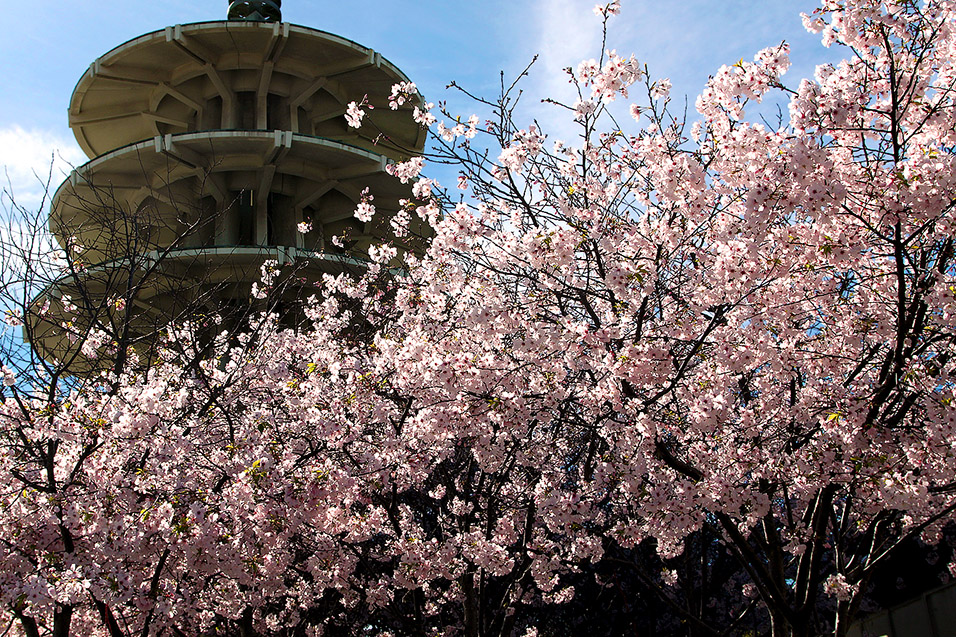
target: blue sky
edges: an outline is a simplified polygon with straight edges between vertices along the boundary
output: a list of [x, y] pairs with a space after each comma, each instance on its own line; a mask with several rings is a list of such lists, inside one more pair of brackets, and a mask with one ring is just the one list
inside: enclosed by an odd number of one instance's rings
[[[350, 2], [317, 0], [285, 0], [282, 19], [335, 33], [377, 50], [403, 70], [432, 102], [451, 98], [452, 107], [466, 108], [444, 89], [451, 79], [478, 93], [493, 95], [502, 69], [510, 79], [538, 52], [542, 55], [525, 87], [530, 112], [546, 124], [551, 113], [537, 103], [541, 96], [559, 95], [568, 88], [560, 69], [600, 54], [600, 21], [591, 13], [596, 0], [486, 0], [479, 2], [424, 0], [372, 0]], [[0, 166], [6, 166], [8, 179], [0, 175], [3, 190], [11, 186], [21, 204], [39, 203], [41, 191], [32, 171], [47, 172], [54, 151], [73, 164], [84, 161], [66, 124], [66, 108], [75, 83], [94, 59], [124, 41], [168, 25], [225, 18], [227, 0], [34, 0], [28, 7], [20, 0], [0, 0], [0, 7], [18, 18], [6, 22], [0, 45], [5, 77], [0, 96]], [[634, 54], [655, 76], [671, 78], [674, 98], [692, 100], [719, 65], [752, 58], [757, 49], [789, 41], [794, 65], [787, 77], [794, 87], [801, 77], [811, 76], [815, 65], [834, 56], [803, 30], [798, 13], [811, 11], [816, 3], [803, 0], [622, 0], [622, 13], [613, 20], [608, 45], [620, 54]], [[57, 186], [64, 166], [59, 164], [53, 186]]]

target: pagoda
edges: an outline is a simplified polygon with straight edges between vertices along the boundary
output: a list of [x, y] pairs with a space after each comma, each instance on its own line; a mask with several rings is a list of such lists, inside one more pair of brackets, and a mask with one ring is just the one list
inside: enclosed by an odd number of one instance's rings
[[[31, 315], [26, 333], [37, 351], [47, 359], [74, 360], [73, 368], [91, 367], [87, 355], [79, 351], [75, 332], [120, 323], [141, 342], [147, 342], [169, 323], [248, 304], [253, 284], [259, 279], [264, 265], [295, 273], [296, 284], [286, 287], [290, 303], [308, 293], [321, 274], [363, 270], [371, 244], [391, 242], [401, 250], [417, 248], [392, 234], [389, 218], [410, 195], [409, 188], [385, 172], [389, 162], [403, 161], [422, 152], [426, 134], [411, 117], [412, 102], [397, 110], [370, 109], [360, 128], [350, 128], [345, 117], [349, 102], [387, 103], [393, 85], [409, 79], [378, 53], [339, 36], [281, 21], [281, 0], [232, 1], [227, 20], [170, 26], [126, 42], [95, 60], [78, 82], [69, 105], [69, 125], [90, 161], [74, 169], [52, 198], [49, 228], [68, 259], [67, 273], [37, 298], [43, 309]], [[378, 213], [367, 223], [354, 217], [356, 205], [372, 196]], [[419, 225], [409, 236], [422, 236], [428, 229]]]

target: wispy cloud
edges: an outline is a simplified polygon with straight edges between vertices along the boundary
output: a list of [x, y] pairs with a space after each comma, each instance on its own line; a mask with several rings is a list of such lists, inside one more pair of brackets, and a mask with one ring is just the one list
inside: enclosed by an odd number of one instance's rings
[[27, 130], [17, 125], [0, 128], [0, 180], [0, 196], [5, 207], [13, 201], [20, 206], [28, 209], [40, 206], [48, 189], [51, 195], [73, 167], [86, 161], [85, 156], [74, 141], [50, 131], [35, 129]]
[[564, 69], [568, 67], [576, 67], [579, 61], [600, 55], [601, 36], [600, 22], [593, 13], [591, 4], [580, 0], [537, 0], [540, 19], [538, 24], [537, 49], [540, 53], [539, 66], [535, 74], [537, 88], [553, 98], [574, 102], [574, 96]]
[[[794, 65], [789, 76], [796, 85], [801, 77], [811, 76], [816, 63], [832, 59], [834, 52], [821, 48], [818, 37], [805, 33], [798, 13], [813, 10], [814, 0], [685, 0], [670, 3], [652, 2], [648, 0], [623, 0], [621, 14], [610, 19], [607, 46], [621, 55], [635, 55], [641, 64], [646, 64], [652, 78], [668, 77], [673, 85], [674, 109], [683, 110], [685, 95], [690, 118], [695, 117], [694, 102], [709, 77], [723, 64], [733, 64], [742, 58], [750, 61], [757, 51], [785, 40], [791, 44]], [[528, 57], [536, 51], [541, 56], [525, 89], [534, 102], [545, 96], [573, 103], [575, 95], [563, 69], [601, 54], [601, 21], [591, 11], [599, 0], [535, 0], [523, 26], [528, 33], [514, 54]], [[558, 135], [573, 135], [573, 127], [559, 123], [571, 118], [561, 117], [546, 105], [535, 105], [529, 114], [551, 124], [551, 132]]]
[[530, 54], [538, 54], [538, 59], [525, 86], [529, 98], [525, 112], [529, 118], [536, 118], [552, 137], [571, 141], [578, 132], [568, 113], [551, 104], [542, 104], [540, 100], [546, 97], [571, 106], [576, 100], [577, 94], [565, 71], [568, 67], [576, 68], [581, 60], [597, 57], [601, 52], [601, 23], [592, 11], [594, 4], [585, 0], [535, 0], [533, 10], [527, 13], [534, 18], [530, 22], [531, 32], [525, 42], [522, 53], [530, 58]]

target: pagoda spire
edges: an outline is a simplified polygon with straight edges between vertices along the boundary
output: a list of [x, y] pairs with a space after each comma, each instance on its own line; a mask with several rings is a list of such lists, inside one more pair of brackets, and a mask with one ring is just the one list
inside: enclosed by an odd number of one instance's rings
[[235, 20], [265, 22], [281, 22], [281, 0], [230, 0], [230, 5], [228, 11], [228, 20]]

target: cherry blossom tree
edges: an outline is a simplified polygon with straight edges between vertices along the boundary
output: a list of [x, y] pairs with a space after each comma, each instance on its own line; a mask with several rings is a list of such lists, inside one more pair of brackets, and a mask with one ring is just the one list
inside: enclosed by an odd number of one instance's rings
[[[429, 248], [395, 271], [393, 246], [378, 246], [361, 276], [327, 276], [304, 309], [310, 325], [290, 331], [266, 313], [249, 336], [212, 339], [212, 355], [185, 374], [180, 344], [196, 339], [189, 326], [175, 327], [151, 369], [120, 373], [63, 400], [42, 400], [9, 381], [0, 417], [0, 459], [5, 485], [0, 506], [0, 617], [22, 635], [461, 634], [465, 636], [563, 634], [548, 616], [568, 608], [600, 607], [626, 585], [669, 613], [684, 634], [845, 635], [882, 568], [909, 541], [937, 544], [956, 509], [956, 329], [956, 212], [956, 3], [946, 0], [828, 0], [804, 22], [847, 57], [790, 87], [786, 44], [716, 71], [696, 103], [697, 120], [672, 115], [668, 81], [652, 77], [635, 59], [607, 52], [568, 71], [579, 100], [553, 106], [579, 125], [580, 138], [562, 144], [537, 123], [521, 125], [514, 86], [495, 100], [477, 100], [485, 115], [459, 118], [428, 105], [414, 116], [435, 131], [435, 161], [455, 164], [461, 175], [450, 192], [422, 175], [422, 159], [392, 166], [396, 178], [414, 182], [415, 200], [389, 221], [400, 238], [416, 214], [436, 231]], [[747, 121], [745, 109], [773, 93], [789, 99], [788, 116], [775, 125]], [[614, 1], [595, 10], [604, 25], [621, 9]], [[416, 90], [405, 83], [393, 89], [393, 109]], [[613, 109], [623, 100], [634, 100], [627, 123]], [[349, 105], [349, 119], [361, 122], [364, 103]]]

